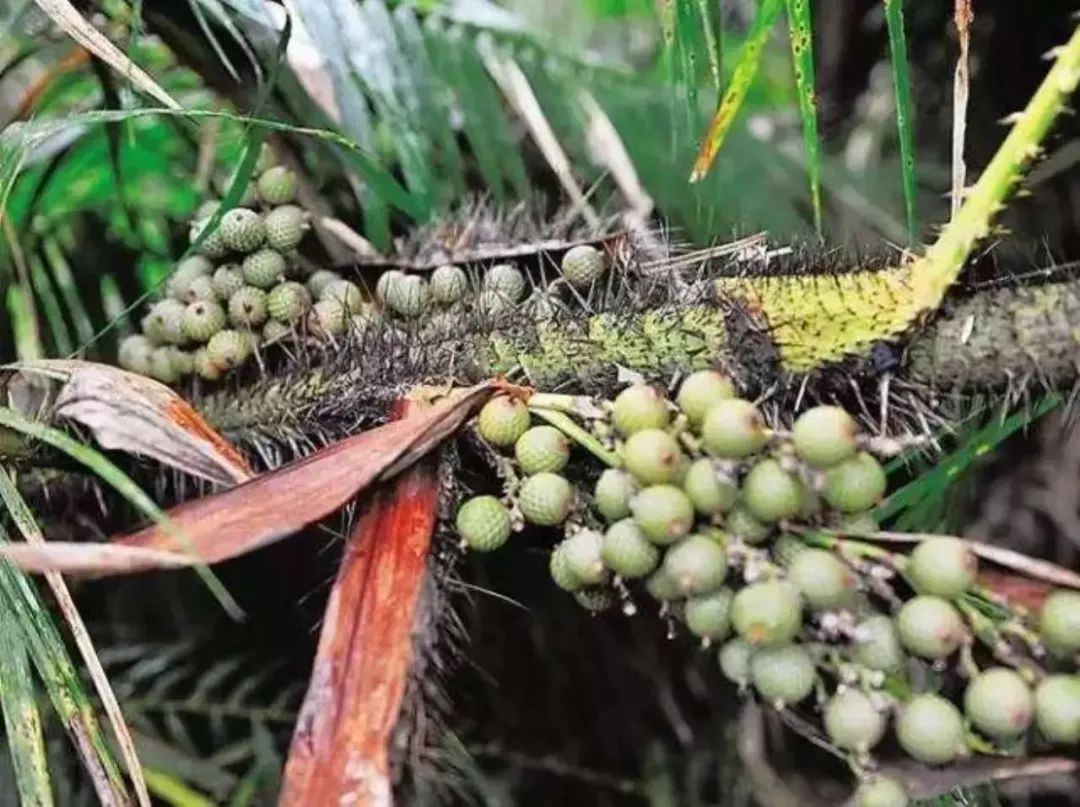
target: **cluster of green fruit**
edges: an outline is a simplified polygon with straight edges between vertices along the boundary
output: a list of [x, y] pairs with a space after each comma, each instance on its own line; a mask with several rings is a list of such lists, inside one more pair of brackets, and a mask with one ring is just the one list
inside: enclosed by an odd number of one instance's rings
[[[635, 612], [630, 582], [641, 579], [646, 594], [704, 644], [721, 643], [717, 659], [724, 676], [778, 709], [816, 700], [824, 737], [848, 758], [862, 781], [855, 802], [862, 807], [890, 807], [909, 803], [901, 783], [877, 773], [870, 753], [884, 738], [891, 720], [898, 745], [911, 757], [929, 765], [945, 765], [973, 751], [1018, 752], [1028, 738], [1056, 744], [1080, 743], [1080, 677], [1075, 673], [1080, 644], [1080, 592], [1058, 591], [1047, 600], [1035, 624], [1014, 623], [1015, 631], [992, 629], [965, 599], [976, 590], [977, 558], [965, 541], [944, 536], [922, 540], [910, 555], [894, 554], [872, 543], [841, 537], [877, 531], [870, 511], [886, 493], [886, 474], [874, 451], [886, 443], [860, 434], [855, 420], [839, 406], [817, 406], [800, 415], [788, 432], [768, 428], [757, 405], [738, 397], [732, 381], [716, 371], [699, 371], [684, 379], [673, 402], [647, 384], [635, 383], [579, 420], [551, 418], [552, 395], [541, 405], [501, 395], [486, 403], [475, 422], [480, 437], [497, 452], [505, 453], [506, 496], [477, 495], [461, 503], [454, 523], [464, 545], [479, 552], [497, 549], [526, 524], [562, 530], [549, 559], [552, 580], [593, 611], [622, 602], [625, 613]], [[952, 658], [968, 680], [959, 708], [943, 694], [917, 691], [918, 670], [941, 670]], [[609, 466], [583, 487], [565, 475], [575, 442], [608, 459]], [[975, 640], [984, 641], [991, 665], [980, 671], [975, 662]], [[555, 424], [570, 422], [571, 428], [532, 424], [532, 410]], [[1010, 636], [1027, 636], [1024, 654], [1011, 645]], [[576, 403], [559, 413], [589, 411]], [[574, 467], [588, 477], [589, 462]]]

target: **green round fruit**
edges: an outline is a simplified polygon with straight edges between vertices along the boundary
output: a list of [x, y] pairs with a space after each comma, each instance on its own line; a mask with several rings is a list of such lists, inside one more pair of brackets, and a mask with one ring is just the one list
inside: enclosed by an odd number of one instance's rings
[[312, 303], [310, 295], [307, 290], [302, 284], [292, 281], [287, 281], [276, 286], [270, 291], [266, 301], [267, 311], [270, 317], [280, 323], [289, 324], [300, 320], [310, 309]]
[[613, 607], [617, 600], [613, 591], [604, 587], [589, 587], [573, 592], [573, 596], [576, 602], [587, 611], [594, 614], [600, 613]]
[[210, 360], [209, 353], [204, 345], [196, 350], [193, 357], [194, 372], [207, 381], [217, 381], [222, 377], [223, 371]]
[[[216, 229], [210, 231], [197, 247], [197, 253], [213, 260], [220, 259], [229, 253], [229, 248], [222, 237], [220, 224]], [[209, 218], [194, 221], [189, 230], [189, 243], [194, 247], [209, 223]]]
[[720, 401], [709, 408], [702, 423], [701, 432], [702, 443], [709, 452], [718, 457], [736, 459], [746, 457], [763, 449], [768, 441], [768, 436], [761, 413], [751, 402], [736, 398], [729, 398]]
[[853, 534], [857, 536], [864, 534], [877, 532], [879, 529], [879, 525], [871, 510], [842, 516], [837, 522], [836, 529]]
[[211, 278], [207, 276], [200, 276], [192, 279], [184, 288], [179, 297], [182, 302], [187, 303], [201, 301], [218, 302], [218, 296], [214, 288], [213, 283]]
[[191, 220], [198, 221], [208, 219], [219, 209], [221, 202], [219, 199], [209, 199], [199, 204]]
[[720, 588], [727, 574], [727, 556], [723, 547], [715, 541], [703, 535], [695, 533], [684, 537], [668, 548], [664, 555], [663, 564], [666, 571], [677, 583], [680, 593], [686, 597], [708, 594]]
[[179, 380], [180, 374], [173, 360], [172, 353], [173, 345], [154, 348], [150, 355], [149, 362], [150, 376], [161, 383], [172, 384]]
[[1025, 732], [1033, 720], [1035, 704], [1033, 693], [1021, 676], [1010, 668], [994, 667], [981, 672], [971, 680], [964, 694], [964, 712], [973, 725], [982, 733], [994, 739], [1007, 739], [1016, 737]]
[[763, 581], [748, 585], [737, 592], [732, 607], [732, 624], [736, 632], [752, 644], [759, 645], [783, 644], [792, 641], [797, 635], [802, 625], [802, 604], [799, 591], [787, 581]]
[[719, 472], [715, 461], [708, 458], [702, 458], [693, 462], [688, 469], [682, 483], [684, 489], [699, 514], [708, 517], [716, 516], [725, 512], [733, 506], [738, 496], [738, 488], [734, 483]]
[[429, 292], [427, 282], [421, 277], [417, 275], [404, 275], [391, 284], [387, 292], [385, 304], [392, 311], [404, 319], [414, 319], [421, 315], [427, 307]]
[[563, 256], [560, 267], [563, 277], [572, 285], [576, 287], [587, 287], [602, 277], [605, 271], [604, 255], [601, 251], [590, 245], [578, 245], [568, 250]]
[[1058, 674], [1048, 676], [1040, 683], [1035, 692], [1035, 721], [1041, 735], [1051, 743], [1059, 745], [1074, 745], [1080, 742], [1080, 676], [1073, 674]]
[[491, 267], [483, 277], [483, 290], [493, 292], [504, 298], [507, 302], [514, 303], [521, 299], [525, 289], [526, 281], [522, 273], [514, 266], [510, 264], [498, 264]]
[[660, 563], [660, 550], [648, 541], [633, 519], [625, 518], [608, 527], [604, 535], [601, 550], [601, 557], [606, 567], [620, 577], [631, 579], [644, 577], [652, 573]]
[[910, 804], [905, 786], [896, 779], [882, 775], [878, 775], [860, 784], [854, 795], [855, 807], [906, 807]]
[[845, 513], [855, 513], [869, 509], [880, 501], [887, 488], [887, 482], [884, 470], [879, 462], [869, 453], [861, 452], [826, 471], [824, 497], [829, 505]]
[[1080, 651], [1080, 592], [1069, 590], [1056, 590], [1047, 597], [1040, 611], [1039, 618], [1039, 630], [1041, 639], [1049, 650], [1056, 655], [1063, 656], [1074, 654]]
[[857, 578], [848, 566], [833, 553], [825, 549], [813, 548], [806, 548], [795, 556], [788, 567], [788, 579], [799, 589], [810, 608], [816, 610], [824, 610], [840, 608], [850, 605], [857, 590]]
[[350, 319], [349, 311], [340, 300], [330, 299], [316, 302], [312, 307], [308, 315], [308, 325], [316, 335], [331, 338], [344, 334], [349, 327]]
[[773, 459], [763, 459], [753, 466], [743, 481], [743, 497], [748, 510], [759, 520], [766, 523], [774, 523], [798, 515], [802, 506], [803, 486], [798, 477], [783, 470], [779, 462]]
[[807, 697], [813, 690], [816, 679], [814, 662], [805, 648], [798, 644], [780, 644], [757, 648], [750, 659], [750, 681], [761, 697], [771, 704], [781, 707], [798, 703]]
[[267, 289], [284, 280], [287, 272], [287, 264], [284, 257], [278, 252], [272, 249], [264, 248], [253, 252], [245, 257], [242, 263], [242, 271], [245, 282], [249, 285], [262, 289]]
[[217, 302], [198, 301], [190, 304], [186, 307], [183, 317], [182, 325], [185, 336], [193, 342], [204, 343], [220, 330], [225, 327], [226, 319], [225, 311]]
[[489, 319], [497, 320], [503, 318], [516, 311], [514, 303], [501, 293], [496, 291], [487, 290], [480, 293], [477, 298], [477, 310], [480, 315]]
[[564, 522], [569, 515], [574, 502], [574, 489], [568, 480], [556, 474], [547, 472], [534, 475], [524, 480], [518, 492], [517, 503], [526, 521], [539, 526], [555, 526]]
[[306, 287], [314, 300], [320, 300], [323, 292], [328, 285], [332, 283], [343, 279], [339, 274], [330, 270], [322, 269], [318, 269], [307, 278]]
[[725, 527], [729, 533], [750, 545], [758, 545], [766, 542], [772, 534], [772, 525], [766, 524], [757, 519], [744, 503], [740, 502], [735, 505], [727, 514], [725, 518]]
[[514, 448], [517, 461], [523, 473], [529, 475], [544, 472], [559, 472], [566, 466], [570, 456], [570, 441], [561, 431], [551, 426], [544, 425], [530, 428], [515, 442]]
[[143, 375], [150, 375], [150, 360], [154, 347], [153, 342], [143, 334], [134, 334], [123, 339], [120, 343], [118, 350], [118, 363], [125, 370]]
[[264, 225], [267, 245], [271, 248], [280, 252], [287, 252], [296, 248], [303, 238], [308, 226], [306, 213], [298, 206], [287, 204], [275, 208], [264, 215]]
[[977, 558], [964, 540], [945, 536], [928, 539], [920, 543], [911, 554], [906, 570], [916, 589], [921, 593], [934, 595], [949, 599], [956, 598], [974, 584], [978, 568]]
[[459, 507], [455, 521], [456, 530], [470, 549], [483, 552], [495, 550], [506, 543], [511, 534], [511, 520], [509, 511], [496, 497], [487, 495], [470, 498]]
[[168, 296], [182, 300], [191, 282], [197, 278], [212, 274], [214, 265], [205, 257], [201, 255], [192, 255], [179, 262], [176, 268], [169, 278], [166, 285]]
[[863, 620], [856, 627], [854, 634], [853, 659], [866, 668], [893, 674], [902, 669], [905, 657], [896, 626], [892, 619], [884, 615], [874, 615]]
[[857, 451], [858, 424], [842, 407], [822, 405], [812, 408], [798, 417], [793, 426], [792, 439], [796, 453], [802, 460], [818, 468], [829, 468], [853, 457]]
[[640, 490], [630, 501], [630, 510], [635, 521], [647, 539], [656, 545], [670, 545], [690, 532], [694, 522], [693, 506], [686, 494], [679, 488], [672, 485], [653, 485]]
[[959, 648], [967, 635], [963, 620], [954, 607], [946, 600], [929, 595], [920, 595], [904, 603], [896, 617], [898, 633], [903, 646], [910, 652], [927, 659], [940, 659], [948, 657]]
[[670, 418], [666, 399], [653, 387], [642, 382], [626, 388], [617, 395], [613, 402], [612, 420], [615, 427], [624, 437], [648, 429], [663, 429], [667, 427]]
[[573, 576], [585, 586], [601, 585], [608, 578], [602, 556], [603, 536], [598, 532], [591, 530], [580, 530], [562, 542], [562, 546], [566, 567]]
[[710, 408], [722, 400], [735, 398], [737, 392], [733, 383], [726, 375], [714, 370], [701, 370], [690, 374], [681, 384], [676, 400], [678, 406], [694, 426], [701, 426]]
[[718, 654], [719, 665], [724, 676], [729, 680], [741, 686], [747, 685], [750, 681], [750, 663], [755, 651], [755, 647], [741, 638], [734, 638], [723, 645]]
[[219, 231], [224, 244], [233, 251], [244, 253], [251, 253], [258, 249], [265, 242], [265, 227], [261, 216], [254, 211], [243, 207], [238, 207], [226, 212], [221, 219]]
[[235, 330], [226, 329], [220, 331], [212, 336], [206, 346], [208, 356], [211, 362], [223, 372], [239, 366], [248, 359], [252, 351], [251, 341], [245, 333]]
[[268, 205], [286, 205], [295, 198], [297, 190], [297, 182], [295, 174], [290, 170], [282, 166], [274, 166], [265, 171], [257, 180], [256, 187], [259, 198]]
[[322, 287], [319, 297], [320, 301], [332, 300], [341, 303], [350, 314], [359, 313], [363, 311], [367, 305], [363, 294], [358, 286], [350, 281], [342, 279], [337, 279], [326, 284]]
[[186, 340], [183, 329], [183, 320], [186, 306], [179, 301], [170, 298], [161, 300], [154, 304], [142, 322], [142, 327], [145, 335], [153, 341], [160, 344], [183, 344]]
[[896, 735], [904, 751], [919, 762], [930, 765], [943, 765], [953, 761], [965, 751], [965, 730], [961, 713], [949, 700], [933, 694], [920, 694], [912, 697], [900, 707], [896, 722]]
[[262, 289], [246, 286], [233, 294], [228, 303], [229, 319], [232, 325], [239, 328], [253, 328], [261, 325], [267, 319], [267, 295]]
[[827, 734], [832, 742], [841, 748], [859, 753], [866, 753], [877, 745], [883, 737], [886, 727], [886, 718], [874, 705], [869, 697], [859, 690], [848, 689], [833, 696], [825, 705], [823, 722]]
[[255, 166], [255, 173], [261, 174], [278, 164], [278, 160], [271, 147], [268, 143], [264, 142], [260, 146], [260, 151]]
[[293, 329], [288, 325], [274, 319], [269, 319], [264, 324], [261, 332], [264, 343], [273, 343], [289, 336], [293, 333]]
[[437, 304], [443, 306], [450, 306], [463, 300], [469, 291], [469, 284], [467, 276], [462, 268], [452, 265], [444, 265], [435, 269], [430, 276], [429, 288], [432, 299]]
[[603, 471], [597, 481], [594, 491], [594, 500], [595, 508], [608, 523], [613, 523], [630, 516], [630, 500], [638, 492], [638, 486], [632, 475], [620, 469], [608, 468]]
[[621, 448], [625, 468], [643, 485], [666, 483], [675, 479], [684, 456], [676, 439], [663, 430], [651, 428], [632, 433]]
[[569, 569], [564, 548], [565, 541], [556, 546], [549, 557], [549, 572], [556, 585], [565, 591], [572, 592], [581, 588], [583, 584]]
[[245, 285], [242, 270], [239, 264], [232, 263], [220, 265], [212, 276], [212, 282], [215, 292], [221, 300], [228, 300], [234, 293]]
[[518, 399], [502, 395], [491, 398], [481, 409], [477, 421], [477, 426], [480, 436], [491, 445], [504, 448], [512, 447], [529, 428], [530, 416], [527, 406]]
[[730, 621], [731, 604], [734, 596], [731, 590], [725, 587], [711, 593], [689, 598], [685, 604], [685, 620], [688, 628], [695, 636], [715, 641], [721, 641], [729, 635], [731, 630]]

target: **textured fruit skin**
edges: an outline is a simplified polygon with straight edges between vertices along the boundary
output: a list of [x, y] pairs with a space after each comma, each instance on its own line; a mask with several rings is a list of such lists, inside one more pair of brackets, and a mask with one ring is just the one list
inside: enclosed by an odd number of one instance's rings
[[269, 319], [264, 324], [261, 332], [264, 343], [270, 343], [291, 335], [293, 331], [291, 327], [274, 319]]
[[524, 480], [518, 492], [517, 503], [526, 521], [541, 526], [556, 526], [565, 521], [571, 510], [574, 500], [573, 486], [564, 477], [551, 473], [539, 473]]
[[826, 473], [826, 484], [823, 496], [831, 506], [845, 513], [853, 513], [866, 510], [878, 503], [886, 491], [887, 483], [885, 473], [879, 462], [871, 455], [865, 452], [860, 452], [853, 457], [829, 469]]
[[307, 217], [302, 209], [294, 205], [287, 204], [275, 208], [264, 215], [264, 225], [267, 245], [271, 248], [280, 252], [286, 252], [296, 248], [302, 240], [307, 227]]
[[726, 375], [714, 370], [699, 370], [689, 375], [681, 384], [676, 399], [677, 404], [693, 425], [698, 426], [702, 424], [709, 409], [721, 400], [734, 398], [737, 392], [733, 383]]
[[638, 490], [638, 486], [631, 474], [620, 469], [608, 468], [603, 471], [598, 479], [594, 489], [594, 502], [595, 508], [608, 523], [613, 523], [630, 516], [630, 501]]
[[586, 586], [599, 585], [605, 581], [607, 576], [601, 553], [603, 538], [601, 534], [592, 530], [582, 530], [567, 538], [562, 544], [566, 567], [573, 576]]
[[230, 323], [240, 328], [253, 328], [262, 324], [267, 319], [267, 294], [261, 289], [249, 286], [241, 289], [231, 296], [228, 303]]
[[242, 270], [244, 279], [247, 284], [263, 289], [270, 288], [285, 278], [287, 267], [284, 257], [275, 250], [264, 248], [253, 252], [243, 259]]
[[[229, 250], [221, 234], [220, 226], [208, 234], [198, 247], [198, 254], [202, 255], [213, 260], [219, 259], [228, 254]], [[189, 230], [189, 242], [193, 246], [209, 223], [209, 219], [194, 221]]]
[[753, 466], [746, 476], [743, 483], [743, 499], [747, 507], [756, 518], [765, 523], [774, 523], [798, 515], [802, 506], [803, 486], [798, 477], [783, 470], [778, 461], [771, 459], [764, 459]]
[[519, 301], [524, 292], [526, 281], [521, 272], [514, 266], [510, 264], [498, 264], [491, 267], [483, 277], [483, 287], [484, 291], [494, 292], [508, 302], [513, 303]]
[[667, 549], [662, 563], [666, 571], [676, 582], [682, 595], [687, 597], [708, 594], [720, 588], [727, 574], [727, 556], [723, 547], [715, 541], [700, 534], [694, 533], [684, 537]]
[[690, 598], [686, 601], [684, 617], [689, 630], [696, 636], [714, 641], [721, 641], [731, 633], [730, 618], [731, 605], [734, 596], [732, 591], [725, 587], [712, 593]]
[[242, 270], [239, 264], [230, 263], [219, 266], [215, 271], [212, 277], [212, 283], [215, 291], [220, 299], [227, 300], [234, 293], [245, 285]]
[[153, 349], [149, 358], [149, 368], [151, 377], [164, 384], [174, 384], [179, 378], [180, 374], [174, 364], [172, 357], [172, 346], [164, 346]]
[[226, 329], [215, 334], [208, 342], [206, 347], [208, 357], [212, 364], [222, 371], [227, 371], [244, 363], [250, 355], [252, 348], [248, 337], [241, 331]]
[[813, 691], [816, 675], [813, 661], [805, 648], [797, 644], [781, 644], [758, 648], [750, 659], [750, 680], [757, 692], [767, 701], [775, 705], [791, 705], [800, 702]]
[[404, 319], [414, 319], [420, 316], [427, 307], [429, 295], [428, 284], [422, 277], [415, 275], [404, 275], [391, 284], [387, 291], [385, 303], [388, 308]]
[[711, 517], [724, 513], [734, 505], [738, 495], [738, 489], [734, 483], [718, 474], [715, 462], [708, 458], [701, 458], [690, 464], [682, 483], [683, 488], [691, 500], [696, 511], [701, 515]]
[[719, 665], [724, 676], [734, 683], [744, 687], [750, 680], [750, 661], [755, 651], [752, 645], [741, 638], [735, 638], [725, 643], [721, 648], [718, 654]]
[[605, 265], [603, 253], [591, 245], [578, 245], [568, 250], [563, 256], [560, 267], [563, 277], [572, 285], [578, 287], [587, 287], [602, 277], [605, 271]]
[[212, 279], [207, 276], [200, 276], [194, 278], [188, 283], [179, 296], [180, 300], [186, 303], [190, 303], [202, 300], [216, 302], [218, 297], [213, 285]]
[[665, 546], [673, 543], [690, 532], [694, 522], [693, 507], [689, 499], [681, 489], [672, 485], [653, 485], [640, 490], [630, 501], [630, 510], [635, 521], [647, 539], [654, 544]]
[[477, 421], [477, 426], [480, 436], [491, 445], [504, 448], [513, 446], [529, 427], [530, 416], [526, 405], [519, 400], [505, 396], [497, 396], [488, 401], [481, 409]]
[[870, 698], [857, 689], [849, 689], [833, 696], [825, 705], [823, 721], [826, 732], [833, 743], [846, 750], [864, 753], [875, 747], [883, 737], [887, 722], [885, 716], [875, 708]]
[[229, 249], [243, 253], [249, 253], [258, 249], [265, 242], [265, 227], [261, 216], [254, 211], [243, 207], [239, 207], [228, 211], [222, 217], [219, 230], [223, 242]]
[[293, 201], [296, 195], [297, 185], [295, 174], [290, 170], [282, 166], [274, 166], [263, 172], [257, 181], [256, 188], [259, 198], [268, 205], [283, 205]]
[[648, 577], [645, 582], [646, 592], [657, 601], [668, 602], [676, 600], [679, 595], [676, 581], [669, 576], [662, 565]]
[[549, 558], [549, 572], [556, 585], [564, 591], [573, 592], [581, 588], [583, 584], [569, 569], [564, 548], [565, 541], [555, 547]]
[[892, 619], [884, 615], [874, 615], [857, 624], [853, 653], [854, 660], [870, 669], [890, 673], [899, 671], [903, 666], [905, 658], [896, 626]]
[[798, 590], [787, 581], [766, 581], [751, 584], [738, 591], [732, 605], [732, 624], [736, 632], [752, 644], [759, 645], [783, 644], [792, 641], [798, 633], [802, 624], [802, 604]]
[[1040, 637], [1053, 654], [1064, 656], [1080, 651], [1080, 592], [1068, 590], [1055, 590], [1045, 601], [1040, 611], [1039, 620]]
[[902, 784], [895, 779], [883, 776], [877, 776], [872, 779], [861, 783], [854, 795], [855, 807], [908, 807], [909, 801], [906, 790]]
[[974, 584], [978, 569], [977, 558], [964, 541], [956, 538], [943, 536], [929, 539], [919, 544], [911, 554], [906, 572], [920, 593], [930, 594], [949, 599], [957, 597]]
[[623, 436], [629, 436], [637, 432], [648, 429], [663, 429], [668, 425], [670, 418], [666, 399], [653, 387], [639, 382], [623, 390], [613, 400], [612, 420], [615, 427]]
[[183, 316], [182, 325], [185, 336], [191, 341], [203, 343], [224, 327], [226, 323], [226, 316], [222, 307], [217, 302], [201, 301], [196, 301], [187, 306]]
[[309, 326], [316, 334], [327, 337], [332, 337], [344, 334], [349, 324], [349, 311], [340, 300], [321, 300], [313, 305], [308, 317]]
[[806, 462], [818, 468], [829, 468], [856, 455], [858, 427], [854, 419], [842, 408], [835, 406], [817, 406], [802, 414], [793, 424], [792, 439], [797, 455]]
[[954, 607], [943, 599], [929, 595], [920, 595], [906, 602], [901, 608], [896, 618], [898, 632], [902, 645], [910, 652], [927, 659], [939, 659], [947, 657], [957, 650], [964, 639], [966, 633], [963, 620]]
[[593, 614], [597, 614], [607, 610], [614, 606], [617, 600], [614, 592], [604, 586], [598, 587], [586, 587], [573, 592], [573, 598], [581, 607]]
[[570, 456], [570, 443], [568, 438], [556, 428], [544, 425], [529, 428], [515, 443], [514, 448], [516, 459], [524, 474], [530, 475], [542, 472], [559, 472], [566, 466]]
[[[321, 299], [322, 292], [330, 283], [343, 279], [338, 273], [325, 269], [318, 269], [307, 279], [306, 286], [313, 299], [317, 300]], [[391, 273], [386, 273], [380, 279], [379, 283], [381, 284], [386, 276]]]
[[292, 281], [288, 281], [275, 286], [269, 293], [266, 303], [269, 316], [274, 320], [287, 324], [300, 320], [310, 309], [312, 303], [310, 294], [302, 284]]
[[622, 455], [625, 468], [643, 485], [659, 484], [670, 482], [676, 478], [683, 456], [678, 442], [668, 433], [659, 429], [650, 429], [634, 432], [623, 445]]
[[633, 519], [625, 518], [608, 527], [604, 535], [601, 547], [601, 558], [606, 567], [621, 577], [631, 579], [644, 577], [652, 573], [660, 563], [660, 550], [647, 540]]
[[850, 568], [833, 553], [827, 550], [815, 548], [806, 548], [793, 559], [788, 568], [788, 578], [800, 591], [811, 609], [820, 610], [840, 608], [850, 604], [857, 589], [857, 580]]
[[1035, 693], [1035, 721], [1041, 735], [1050, 742], [1059, 745], [1074, 745], [1080, 742], [1080, 676], [1067, 674], [1048, 675], [1038, 686]]
[[913, 697], [903, 704], [896, 719], [896, 735], [903, 749], [914, 759], [929, 765], [942, 765], [952, 762], [964, 751], [964, 725], [960, 711], [949, 701], [934, 694], [920, 694]]
[[121, 341], [118, 350], [118, 362], [122, 368], [128, 371], [148, 376], [150, 369], [150, 356], [155, 347], [149, 338], [141, 334], [133, 334]]
[[154, 304], [142, 322], [144, 334], [154, 342], [181, 345], [187, 340], [183, 331], [183, 318], [186, 307], [183, 303], [172, 299], [163, 299]]
[[364, 295], [356, 284], [350, 281], [342, 279], [336, 279], [324, 285], [319, 296], [320, 301], [332, 300], [341, 303], [350, 314], [359, 313], [364, 310], [366, 304], [364, 299]]
[[486, 495], [471, 498], [463, 503], [457, 511], [455, 522], [456, 530], [471, 550], [484, 552], [495, 550], [506, 543], [511, 534], [511, 520], [509, 511], [495, 496]]
[[1011, 669], [1000, 667], [983, 670], [969, 683], [964, 695], [964, 713], [978, 730], [989, 737], [998, 739], [1013, 738], [1025, 732], [1033, 719], [1035, 706], [1033, 693], [1020, 675]]
[[193, 255], [179, 262], [175, 270], [169, 278], [166, 288], [169, 296], [181, 300], [187, 288], [195, 278], [208, 275], [213, 272], [213, 264], [205, 257], [201, 255]]
[[469, 290], [469, 283], [466, 273], [460, 267], [452, 265], [443, 265], [435, 269], [430, 276], [429, 287], [432, 300], [439, 305], [448, 306], [463, 300]]
[[205, 380], [210, 381], [216, 381], [220, 379], [223, 374], [222, 370], [211, 361], [206, 347], [204, 346], [195, 351], [193, 358], [193, 365], [195, 373]]
[[766, 542], [772, 534], [772, 526], [764, 523], [757, 519], [743, 503], [737, 503], [727, 514], [725, 520], [725, 527], [733, 535], [751, 545], [758, 545]]
[[759, 451], [766, 445], [768, 438], [760, 411], [751, 402], [736, 398], [730, 398], [718, 402], [707, 411], [701, 429], [702, 443], [708, 451], [718, 457], [736, 459], [746, 457]]

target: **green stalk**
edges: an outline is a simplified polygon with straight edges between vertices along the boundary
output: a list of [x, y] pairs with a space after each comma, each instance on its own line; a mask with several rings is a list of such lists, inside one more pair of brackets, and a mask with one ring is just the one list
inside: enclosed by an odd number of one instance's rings
[[909, 240], [914, 243], [917, 234], [915, 204], [915, 160], [913, 136], [913, 117], [909, 69], [903, 15], [902, 0], [884, 0], [884, 4], [892, 67], [897, 123], [901, 160], [901, 175]]
[[787, 0], [787, 12], [789, 27], [789, 35], [803, 134], [806, 168], [813, 213], [815, 229], [820, 239], [823, 233], [821, 195], [821, 155], [817, 124], [815, 69], [813, 52], [811, 11], [809, 0]]

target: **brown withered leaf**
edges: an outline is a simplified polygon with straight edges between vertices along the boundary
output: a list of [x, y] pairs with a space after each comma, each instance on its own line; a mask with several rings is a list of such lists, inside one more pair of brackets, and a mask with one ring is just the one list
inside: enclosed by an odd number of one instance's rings
[[85, 361], [50, 359], [7, 365], [8, 369], [43, 375], [62, 382], [52, 409], [55, 416], [77, 422], [88, 428], [102, 447], [147, 457], [182, 471], [222, 485], [231, 485], [249, 480], [255, 475], [241, 454], [210, 426], [191, 405], [166, 386], [154, 380], [107, 365]]
[[974, 785], [991, 781], [1000, 781], [1049, 776], [1057, 774], [1075, 774], [1080, 768], [1080, 761], [1066, 757], [1056, 756], [1043, 756], [1024, 758], [974, 756], [941, 768], [931, 767], [909, 760], [886, 763], [882, 767], [883, 773], [897, 778], [903, 782], [911, 796], [918, 799], [927, 799], [946, 794], [959, 787]]

